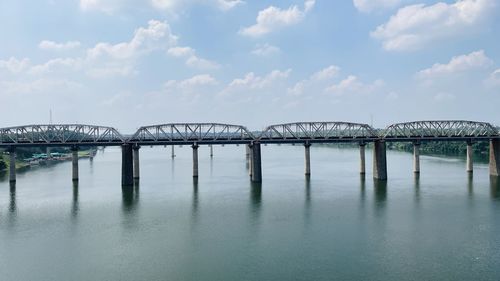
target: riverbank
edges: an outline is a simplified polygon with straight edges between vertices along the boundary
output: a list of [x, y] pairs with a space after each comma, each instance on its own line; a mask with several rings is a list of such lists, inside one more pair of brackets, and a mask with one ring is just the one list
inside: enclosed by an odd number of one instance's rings
[[[49, 164], [53, 164], [66, 161], [71, 161], [71, 153], [50, 153], [58, 156], [55, 157], [49, 156], [46, 154], [33, 154], [33, 157], [21, 159], [16, 159], [16, 170], [20, 171], [28, 169], [35, 166], [41, 166]], [[5, 172], [9, 170], [10, 164], [10, 157], [6, 154], [2, 153], [0, 156], [0, 162], [4, 162], [4, 165], [0, 165], [0, 172]], [[78, 151], [78, 158], [89, 158], [94, 157], [96, 153], [96, 149], [89, 149], [87, 150]], [[32, 160], [36, 159], [36, 161]]]

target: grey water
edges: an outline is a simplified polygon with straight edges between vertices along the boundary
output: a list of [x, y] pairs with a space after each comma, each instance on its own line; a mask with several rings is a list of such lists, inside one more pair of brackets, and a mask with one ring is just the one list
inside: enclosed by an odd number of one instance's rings
[[359, 176], [359, 150], [316, 146], [311, 147], [312, 174], [309, 180], [304, 177], [304, 150], [302, 146], [262, 146], [263, 184], [251, 184], [246, 165], [244, 146], [214, 146], [214, 157], [210, 159], [208, 147], [200, 147], [200, 176], [196, 182], [192, 177], [191, 147], [176, 148], [176, 157], [172, 161], [169, 147], [141, 148], [141, 180], [136, 187], [122, 189], [120, 182], [121, 154], [119, 148], [107, 148], [91, 160], [80, 159], [80, 181], [75, 186], [71, 180], [71, 163], [67, 162], [49, 167], [42, 167], [19, 173], [16, 185], [10, 185], [5, 176], [0, 182], [0, 280], [290, 280], [500, 280], [500, 182], [489, 177], [487, 164], [476, 163], [473, 177], [467, 175], [463, 158], [421, 156], [421, 177], [415, 178], [412, 171], [412, 154], [388, 150], [388, 179], [387, 183], [373, 182], [371, 172], [371, 151], [367, 150], [367, 173], [365, 179]]

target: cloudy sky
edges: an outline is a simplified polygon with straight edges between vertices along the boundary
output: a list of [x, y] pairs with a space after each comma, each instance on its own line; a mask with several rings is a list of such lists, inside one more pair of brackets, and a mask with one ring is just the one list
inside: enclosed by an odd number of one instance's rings
[[53, 123], [82, 123], [114, 126], [126, 134], [143, 125], [177, 122], [216, 122], [242, 124], [252, 129], [260, 129], [269, 124], [300, 121], [347, 121], [367, 123], [381, 128], [393, 122], [431, 119], [465, 119], [491, 122], [500, 126], [500, 2], [496, 0], [429, 1], [397, 0], [292, 0], [286, 1], [268, 0], [5, 0], [0, 2], [0, 127], [36, 123], [49, 123], [49, 110], [53, 110]]

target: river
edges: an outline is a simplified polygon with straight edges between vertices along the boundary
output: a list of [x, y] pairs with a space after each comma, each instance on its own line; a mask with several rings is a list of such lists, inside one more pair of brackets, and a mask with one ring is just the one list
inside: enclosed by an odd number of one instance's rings
[[131, 189], [121, 189], [121, 153], [119, 148], [108, 148], [98, 152], [94, 160], [80, 159], [80, 180], [77, 186], [71, 183], [71, 162], [33, 169], [18, 174], [16, 186], [11, 186], [5, 176], [0, 181], [0, 280], [335, 280], [500, 280], [500, 182], [489, 177], [487, 163], [476, 164], [473, 178], [467, 175], [463, 158], [421, 156], [421, 175], [417, 180], [412, 173], [412, 154], [388, 150], [388, 180], [386, 184], [373, 182], [371, 172], [371, 151], [367, 149], [367, 173], [364, 179], [359, 174], [359, 153], [357, 149], [316, 146], [311, 147], [312, 176], [308, 181], [304, 175], [304, 150], [302, 146], [262, 146], [263, 185], [250, 184], [243, 146], [214, 146], [214, 157], [210, 159], [208, 146], [199, 147], [199, 181], [192, 181], [191, 147], [176, 148], [177, 157], [170, 159], [170, 147], [141, 148], [141, 179], [139, 185]]

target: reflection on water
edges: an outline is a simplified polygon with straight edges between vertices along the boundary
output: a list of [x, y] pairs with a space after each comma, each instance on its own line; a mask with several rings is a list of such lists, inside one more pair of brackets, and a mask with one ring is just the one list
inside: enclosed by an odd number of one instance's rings
[[378, 180], [374, 179], [374, 198], [375, 214], [377, 217], [381, 217], [385, 214], [385, 210], [387, 202], [387, 181], [385, 180]]
[[473, 173], [467, 173], [467, 187], [469, 198], [472, 199], [474, 194], [473, 177]]
[[419, 206], [420, 200], [420, 173], [415, 173], [414, 178], [414, 183], [415, 201], [415, 205], [418, 206]]
[[490, 176], [490, 190], [491, 198], [495, 200], [500, 200], [500, 177], [492, 176]]
[[79, 192], [79, 185], [78, 181], [73, 181], [73, 188], [72, 205], [71, 212], [72, 218], [76, 218], [78, 214], [79, 210], [79, 204], [78, 200]]
[[252, 182], [250, 184], [250, 213], [251, 225], [255, 225], [259, 224], [261, 214], [262, 204], [262, 183]]
[[123, 208], [122, 209], [127, 213], [132, 213], [136, 210], [139, 199], [139, 188], [138, 184], [133, 186], [122, 186], [122, 204]]
[[194, 225], [195, 225], [198, 219], [199, 205], [199, 198], [198, 187], [199, 182], [198, 177], [193, 177], [193, 186], [192, 205], [192, 212], [191, 216], [193, 220], [192, 220]]

